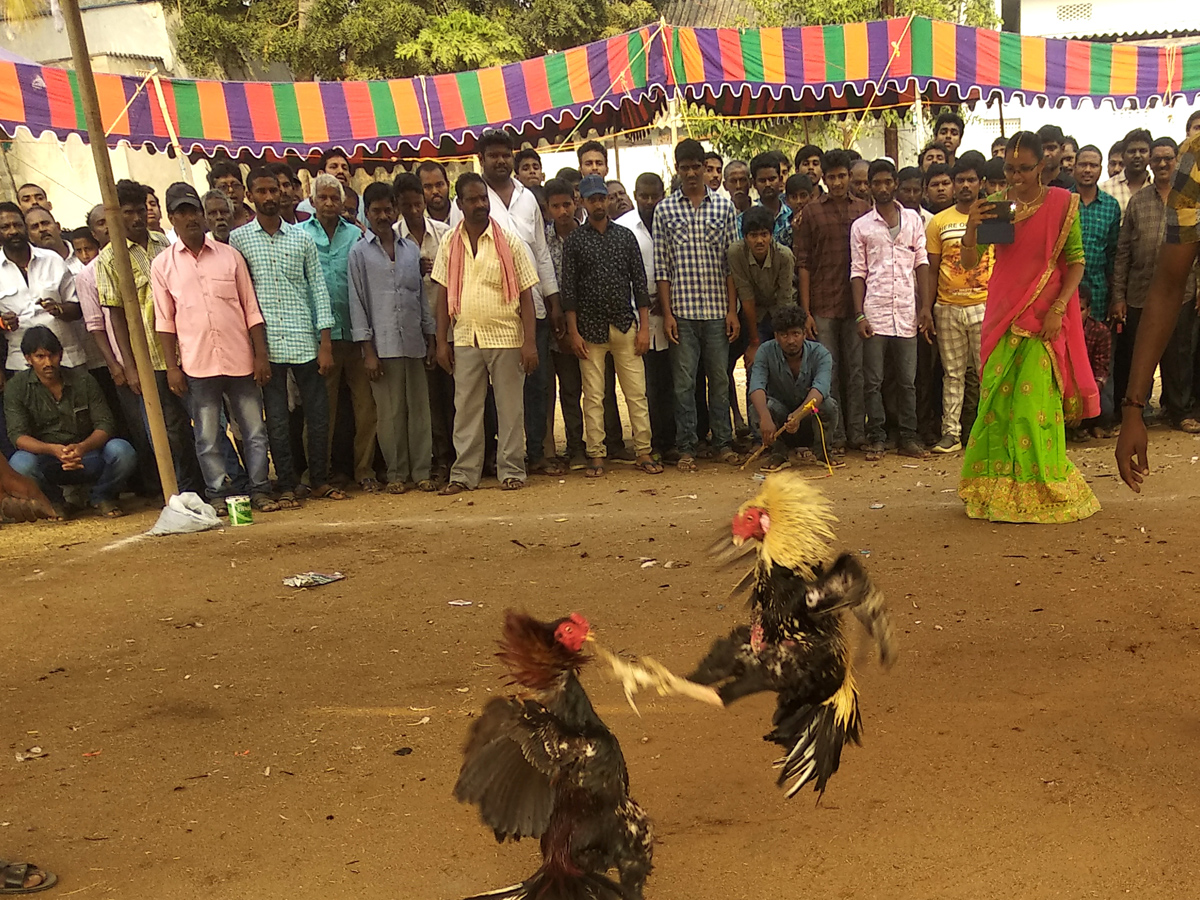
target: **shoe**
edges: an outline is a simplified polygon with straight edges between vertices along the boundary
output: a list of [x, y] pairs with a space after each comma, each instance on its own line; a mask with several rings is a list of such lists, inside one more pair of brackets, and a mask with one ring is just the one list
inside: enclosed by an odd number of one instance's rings
[[963, 448], [960, 440], [947, 435], [942, 437], [932, 448], [933, 452], [940, 454], [948, 454], [961, 451]]

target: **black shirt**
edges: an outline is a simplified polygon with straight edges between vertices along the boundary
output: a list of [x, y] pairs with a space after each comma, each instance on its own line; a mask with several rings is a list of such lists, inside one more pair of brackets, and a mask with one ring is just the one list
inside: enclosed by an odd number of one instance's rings
[[563, 244], [562, 280], [560, 284], [561, 300], [564, 311], [576, 311], [578, 331], [587, 343], [602, 344], [608, 343], [610, 325], [625, 333], [635, 321], [631, 297], [638, 308], [650, 307], [645, 268], [637, 238], [629, 229], [610, 221], [603, 234], [588, 221], [570, 234]]
[[10, 441], [15, 445], [20, 436], [26, 435], [47, 443], [67, 445], [82, 442], [98, 428], [112, 438], [116, 433], [114, 420], [96, 380], [81, 367], [74, 368], [62, 367], [61, 372], [63, 387], [61, 399], [55, 400], [49, 389], [43, 385], [31, 367], [22, 371], [10, 378], [3, 394], [7, 429]]

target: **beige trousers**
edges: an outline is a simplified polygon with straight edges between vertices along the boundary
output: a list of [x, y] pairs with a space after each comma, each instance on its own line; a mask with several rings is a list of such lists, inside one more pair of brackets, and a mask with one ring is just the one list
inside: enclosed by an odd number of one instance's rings
[[355, 427], [354, 442], [354, 481], [360, 482], [367, 478], [376, 478], [374, 466], [376, 442], [377, 420], [376, 406], [361, 351], [357, 344], [349, 341], [332, 341], [333, 367], [326, 377], [329, 398], [330, 448], [337, 419], [339, 389], [343, 376], [349, 386], [351, 397]]
[[605, 361], [610, 352], [613, 358], [617, 380], [625, 397], [632, 429], [634, 449], [638, 455], [649, 454], [651, 447], [651, 432], [646, 391], [644, 362], [635, 352], [637, 328], [635, 323], [625, 333], [610, 325], [608, 342], [603, 344], [587, 344], [588, 358], [580, 361], [586, 454], [590, 458], [606, 457], [604, 414], [605, 382]]

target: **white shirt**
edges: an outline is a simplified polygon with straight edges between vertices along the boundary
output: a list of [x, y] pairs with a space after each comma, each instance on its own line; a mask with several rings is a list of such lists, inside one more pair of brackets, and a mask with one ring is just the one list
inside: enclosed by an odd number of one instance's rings
[[6, 369], [18, 372], [29, 367], [19, 347], [26, 329], [44, 324], [56, 334], [63, 346], [63, 365], [70, 367], [85, 365], [88, 360], [74, 323], [56, 318], [40, 306], [38, 300], [55, 299], [65, 303], [77, 303], [73, 276], [57, 252], [31, 246], [31, 255], [27, 283], [19, 267], [0, 251], [0, 310], [15, 313], [19, 321], [17, 331], [4, 333], [7, 343]]
[[[648, 290], [653, 304], [657, 291], [657, 285], [654, 274], [654, 250], [652, 234], [636, 208], [617, 218], [614, 223], [624, 226], [634, 233], [641, 251], [644, 267], [646, 271]], [[670, 349], [662, 315], [652, 315], [650, 317], [650, 329], [651, 339], [650, 350], [657, 351]]]
[[499, 195], [489, 186], [490, 215], [502, 228], [516, 234], [525, 245], [539, 277], [539, 284], [533, 287], [533, 297], [537, 319], [546, 318], [545, 296], [558, 293], [559, 289], [545, 237], [544, 222], [537, 199], [520, 182], [512, 178], [513, 189], [509, 205], [505, 206]]
[[[432, 219], [428, 215], [424, 216], [425, 232], [423, 241], [419, 246], [421, 260], [428, 260], [432, 263], [436, 258], [438, 249], [443, 238], [451, 229], [451, 225]], [[436, 317], [437, 285], [433, 282], [431, 273], [423, 276], [425, 301]], [[401, 238], [410, 239], [411, 235], [405, 220], [402, 216], [394, 227], [395, 233]]]
[[[84, 349], [86, 357], [86, 367], [90, 370], [106, 367], [106, 363], [94, 337], [87, 331], [85, 319], [81, 318], [67, 324], [73, 327]], [[73, 278], [77, 275], [86, 267], [74, 252], [73, 253], [65, 259], [65, 263]]]

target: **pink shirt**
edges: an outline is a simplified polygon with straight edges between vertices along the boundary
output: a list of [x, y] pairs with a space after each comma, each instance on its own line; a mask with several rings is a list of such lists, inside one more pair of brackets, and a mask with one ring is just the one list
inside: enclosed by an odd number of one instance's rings
[[900, 227], [894, 239], [887, 223], [875, 207], [852, 223], [850, 237], [850, 277], [864, 279], [866, 284], [863, 311], [874, 333], [886, 336], [909, 338], [917, 336], [916, 269], [928, 263], [925, 228], [918, 213], [896, 204], [900, 215]]
[[190, 377], [243, 376], [252, 374], [254, 358], [249, 329], [264, 322], [244, 258], [234, 249], [207, 236], [199, 255], [195, 255], [179, 240], [154, 258], [150, 271], [157, 332], [177, 334], [182, 370]]
[[111, 324], [109, 312], [100, 305], [96, 276], [97, 257], [74, 276], [76, 291], [86, 329], [89, 333], [105, 333], [112, 352], [118, 363], [123, 364], [119, 348]]

